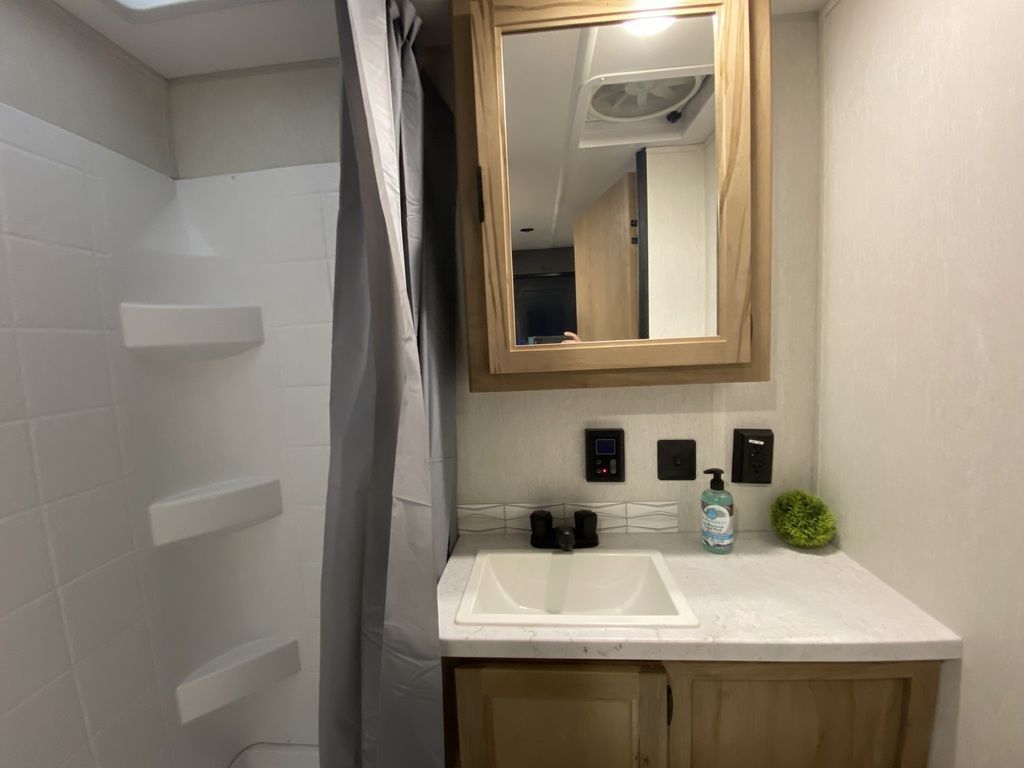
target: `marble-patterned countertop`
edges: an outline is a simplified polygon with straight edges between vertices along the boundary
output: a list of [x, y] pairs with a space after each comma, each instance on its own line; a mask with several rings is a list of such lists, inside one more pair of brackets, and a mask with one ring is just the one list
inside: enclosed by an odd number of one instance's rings
[[701, 624], [696, 628], [643, 629], [639, 628], [509, 626], [460, 625], [454, 620], [478, 550], [528, 549], [527, 535], [462, 535], [438, 586], [439, 631], [443, 655], [453, 657], [653, 660], [835, 662], [927, 660], [960, 658], [962, 640], [955, 634], [840, 551], [830, 548], [810, 554], [787, 547], [770, 533], [739, 533], [733, 554], [725, 556], [704, 554], [695, 534], [602, 534], [601, 549], [659, 549]]

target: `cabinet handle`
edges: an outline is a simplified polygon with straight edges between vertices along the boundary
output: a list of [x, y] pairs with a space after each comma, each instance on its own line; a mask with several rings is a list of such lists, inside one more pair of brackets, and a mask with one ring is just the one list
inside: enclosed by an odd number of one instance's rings
[[667, 725], [670, 726], [673, 719], [674, 707], [673, 694], [671, 685], [667, 685]]

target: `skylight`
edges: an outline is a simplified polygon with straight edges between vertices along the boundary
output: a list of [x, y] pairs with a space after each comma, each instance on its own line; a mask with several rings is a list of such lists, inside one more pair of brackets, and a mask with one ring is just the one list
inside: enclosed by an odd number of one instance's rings
[[111, 5], [125, 18], [133, 22], [147, 22], [211, 11], [227, 9], [267, 1], [265, 0], [105, 0]]

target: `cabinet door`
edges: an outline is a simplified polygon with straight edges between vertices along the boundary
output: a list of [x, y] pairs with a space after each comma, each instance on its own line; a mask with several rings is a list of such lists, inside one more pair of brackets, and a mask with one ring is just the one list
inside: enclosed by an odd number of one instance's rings
[[635, 243], [636, 201], [636, 173], [627, 173], [580, 215], [574, 223], [574, 264], [576, 284], [577, 331], [584, 341], [637, 339], [639, 319], [638, 248]]
[[534, 663], [461, 667], [455, 671], [459, 735], [462, 768], [626, 768], [637, 766], [661, 768], [667, 767], [667, 699], [666, 676], [661, 668], [585, 664], [560, 666], [538, 665]]
[[670, 732], [670, 765], [674, 768], [926, 768], [939, 666], [933, 662], [892, 664], [666, 664], [674, 699], [674, 716]]

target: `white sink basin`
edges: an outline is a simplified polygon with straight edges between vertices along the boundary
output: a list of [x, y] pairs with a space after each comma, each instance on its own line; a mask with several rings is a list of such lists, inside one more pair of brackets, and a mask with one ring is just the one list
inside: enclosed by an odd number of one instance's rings
[[587, 550], [568, 553], [548, 551], [481, 551], [476, 556], [473, 569], [456, 616], [458, 624], [641, 627], [696, 627], [699, 623], [670, 573], [660, 552], [627, 550]]

